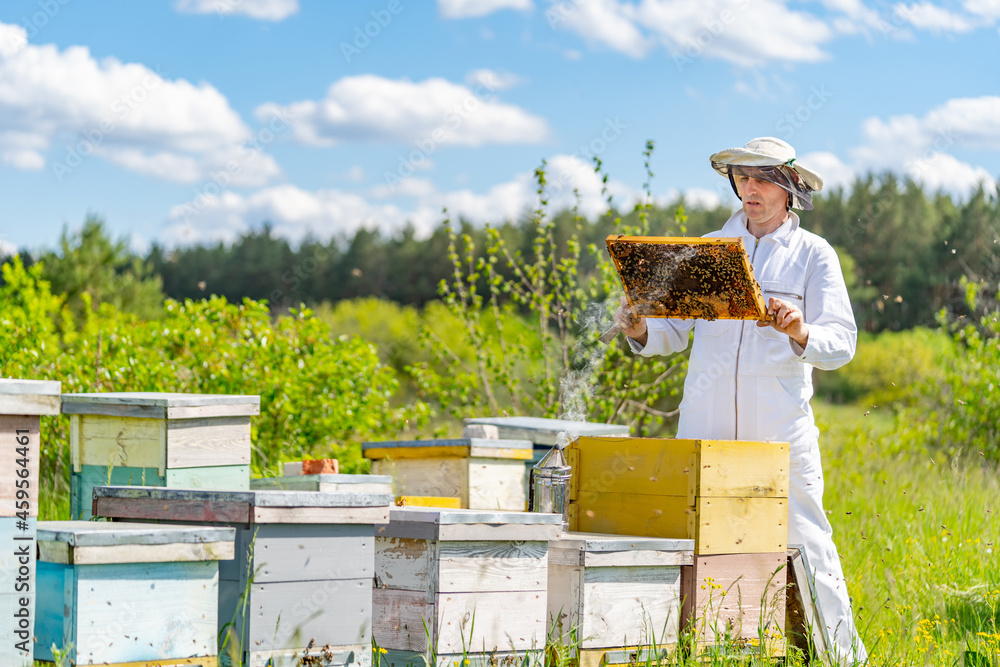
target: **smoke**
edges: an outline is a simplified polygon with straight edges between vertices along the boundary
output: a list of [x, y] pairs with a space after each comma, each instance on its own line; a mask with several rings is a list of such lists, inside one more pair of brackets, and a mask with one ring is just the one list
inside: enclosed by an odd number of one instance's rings
[[613, 321], [612, 312], [618, 307], [619, 297], [615, 295], [602, 302], [591, 302], [576, 319], [579, 329], [577, 341], [571, 353], [572, 368], [567, 368], [560, 380], [560, 402], [562, 406], [561, 419], [576, 421], [587, 421], [587, 401], [593, 394], [594, 388], [592, 380], [595, 371], [604, 359], [606, 348], [602, 344], [593, 344], [599, 334], [611, 326]]

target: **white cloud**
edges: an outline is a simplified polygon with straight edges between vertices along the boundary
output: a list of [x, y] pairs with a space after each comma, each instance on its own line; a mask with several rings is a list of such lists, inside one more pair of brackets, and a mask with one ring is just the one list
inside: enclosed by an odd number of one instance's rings
[[824, 182], [823, 192], [827, 192], [839, 187], [847, 189], [853, 184], [856, 174], [854, 168], [841, 161], [839, 157], [830, 152], [819, 151], [802, 155], [799, 161], [808, 168], [820, 175]]
[[694, 3], [684, 0], [643, 0], [638, 9], [638, 20], [659, 38], [680, 65], [704, 55], [745, 66], [756, 66], [769, 61], [814, 62], [828, 59], [821, 46], [834, 37], [834, 31], [822, 20], [805, 12], [791, 10], [781, 0], [737, 0], [704, 0]]
[[346, 142], [413, 143], [429, 154], [444, 145], [479, 146], [490, 143], [538, 143], [547, 137], [549, 130], [546, 121], [515, 106], [498, 102], [493, 90], [481, 84], [469, 88], [440, 78], [412, 82], [406, 79], [392, 80], [373, 75], [362, 75], [343, 78], [331, 85], [325, 98], [319, 101], [305, 100], [285, 106], [269, 103], [258, 107], [257, 114], [261, 118], [279, 114], [290, 116], [294, 136], [300, 143], [317, 146], [331, 146]]
[[[703, 56], [718, 58], [741, 65], [754, 66], [769, 61], [814, 62], [829, 58], [822, 48], [836, 33], [824, 20], [806, 12], [789, 9], [784, 0], [725, 0], [639, 0], [635, 3], [624, 0], [551, 0], [545, 14], [549, 27], [568, 29], [579, 34], [590, 43], [608, 47], [635, 58], [645, 57], [657, 43], [662, 44], [680, 66]], [[826, 0], [830, 8], [843, 13], [844, 29], [853, 32], [860, 26], [877, 22], [877, 15], [855, 0]]]
[[454, 19], [484, 16], [503, 9], [530, 10], [533, 6], [532, 0], [438, 0], [438, 7], [440, 15], [447, 19]]
[[636, 6], [626, 3], [621, 3], [616, 0], [589, 0], [585, 2], [570, 0], [562, 0], [547, 8], [545, 14], [548, 25], [554, 29], [568, 29], [579, 34], [590, 43], [608, 47], [635, 58], [644, 57], [653, 46], [653, 41], [643, 34], [636, 24]]
[[259, 186], [280, 172], [275, 161], [260, 150], [260, 142], [249, 148], [243, 144], [256, 138], [217, 89], [206, 83], [196, 85], [182, 79], [173, 79], [137, 63], [123, 63], [113, 58], [95, 59], [85, 47], [74, 46], [60, 51], [53, 45], [27, 45], [23, 27], [0, 25], [0, 141], [0, 160], [18, 169], [36, 170], [49, 166], [60, 180], [91, 156], [99, 156], [124, 167], [159, 178], [179, 182], [195, 182], [230, 164], [237, 168], [230, 178], [231, 183]]
[[834, 19], [834, 26], [839, 32], [850, 34], [864, 31], [868, 28], [879, 28], [883, 23], [877, 11], [869, 8], [860, 0], [821, 0], [822, 4], [829, 9], [843, 15]]
[[681, 69], [702, 57], [721, 59], [741, 66], [754, 67], [771, 62], [819, 62], [831, 58], [825, 47], [838, 35], [870, 34], [877, 31], [898, 39], [912, 38], [911, 32], [900, 27], [908, 23], [918, 28], [947, 32], [965, 32], [1000, 19], [1000, 0], [964, 0], [968, 18], [928, 2], [898, 3], [893, 7], [892, 18], [888, 21], [861, 0], [819, 0], [823, 15], [805, 10], [809, 3], [793, 3], [788, 0], [588, 0], [548, 0], [545, 16], [551, 28], [572, 30], [590, 43], [606, 47], [635, 58], [646, 57], [657, 43], [662, 45]]
[[517, 75], [507, 71], [501, 70], [483, 69], [476, 69], [465, 76], [465, 83], [471, 86], [481, 85], [491, 90], [496, 91], [506, 90], [513, 87], [524, 83], [524, 79]]
[[23, 49], [27, 46], [27, 35], [25, 27], [0, 23], [0, 56], [7, 57], [14, 55]]
[[9, 242], [4, 239], [0, 238], [0, 257], [4, 257], [11, 256], [17, 253], [18, 251], [17, 247], [13, 244]]
[[864, 165], [882, 168], [896, 168], [905, 161], [920, 155], [946, 151], [954, 146], [976, 149], [1000, 150], [1000, 96], [984, 96], [976, 98], [954, 98], [931, 110], [921, 118], [909, 114], [889, 117], [886, 121], [874, 116], [865, 120], [862, 127], [866, 143], [853, 151], [853, 156]]
[[911, 114], [892, 116], [886, 119], [871, 116], [862, 123], [864, 143], [848, 151], [854, 161], [849, 168], [831, 154], [812, 154], [802, 159], [815, 162], [821, 175], [827, 176], [823, 169], [830, 170], [833, 182], [848, 184], [846, 179], [857, 172], [890, 170], [909, 177], [932, 191], [941, 190], [960, 198], [966, 195], [981, 182], [992, 188], [996, 182], [985, 168], [959, 160], [950, 152], [956, 149], [995, 151], [1000, 148], [1000, 96], [984, 96], [977, 98], [954, 98], [932, 109], [921, 117]]
[[928, 2], [908, 4], [897, 4], [894, 9], [902, 18], [917, 28], [935, 32], [946, 32], [961, 33], [968, 32], [974, 29], [975, 25], [967, 19], [946, 9]]
[[981, 183], [988, 189], [995, 189], [996, 182], [986, 169], [959, 161], [950, 154], [935, 152], [914, 158], [905, 164], [904, 173], [932, 192], [942, 191], [962, 200]]
[[195, 14], [244, 15], [258, 20], [275, 21], [281, 21], [299, 11], [298, 0], [175, 0], [174, 7], [178, 12]]
[[1000, 20], [1000, 0], [967, 0], [962, 4], [966, 11], [988, 21], [993, 21]]

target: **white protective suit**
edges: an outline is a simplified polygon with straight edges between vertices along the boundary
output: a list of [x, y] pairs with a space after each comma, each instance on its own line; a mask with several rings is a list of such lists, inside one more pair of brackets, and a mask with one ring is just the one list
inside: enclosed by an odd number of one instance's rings
[[746, 215], [740, 210], [718, 231], [707, 237], [742, 237], [766, 302], [773, 296], [799, 306], [810, 331], [806, 349], [771, 327], [758, 327], [754, 321], [716, 320], [647, 319], [648, 339], [644, 347], [629, 338], [633, 351], [644, 356], [673, 354], [686, 348], [692, 326], [694, 337], [680, 410], [678, 438], [790, 442], [789, 544], [804, 544], [811, 567], [815, 570], [818, 602], [843, 665], [866, 661], [866, 651], [855, 630], [848, 593], [830, 525], [821, 503], [824, 486], [816, 426], [809, 402], [813, 393], [811, 369], [834, 370], [850, 361], [855, 351], [857, 330], [837, 254], [825, 239], [800, 228], [798, 217], [793, 212], [780, 228], [758, 240], [748, 232]]

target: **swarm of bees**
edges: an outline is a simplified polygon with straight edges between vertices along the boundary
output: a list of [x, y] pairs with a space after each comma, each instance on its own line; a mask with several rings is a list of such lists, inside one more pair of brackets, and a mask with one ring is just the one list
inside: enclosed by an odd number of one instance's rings
[[741, 319], [764, 320], [768, 318], [760, 288], [753, 276], [753, 271], [741, 241], [730, 239], [660, 239], [653, 237], [636, 237], [612, 236], [607, 239], [609, 251], [614, 259], [630, 301], [637, 315], [644, 317], [664, 317], [690, 319]]

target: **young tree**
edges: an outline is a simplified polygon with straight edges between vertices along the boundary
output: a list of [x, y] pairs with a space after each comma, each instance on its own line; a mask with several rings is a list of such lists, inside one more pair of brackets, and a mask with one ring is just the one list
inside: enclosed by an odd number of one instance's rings
[[[41, 277], [50, 282], [53, 293], [65, 295], [66, 304], [78, 322], [83, 319], [83, 308], [95, 308], [104, 303], [112, 305], [115, 309], [132, 313], [144, 318], [155, 317], [160, 311], [164, 298], [160, 277], [153, 274], [151, 266], [131, 252], [125, 239], [112, 240], [99, 216], [88, 215], [81, 229], [73, 232], [64, 227], [60, 239], [58, 250], [43, 254], [40, 259], [43, 266]], [[82, 297], [89, 294], [89, 302]]]

